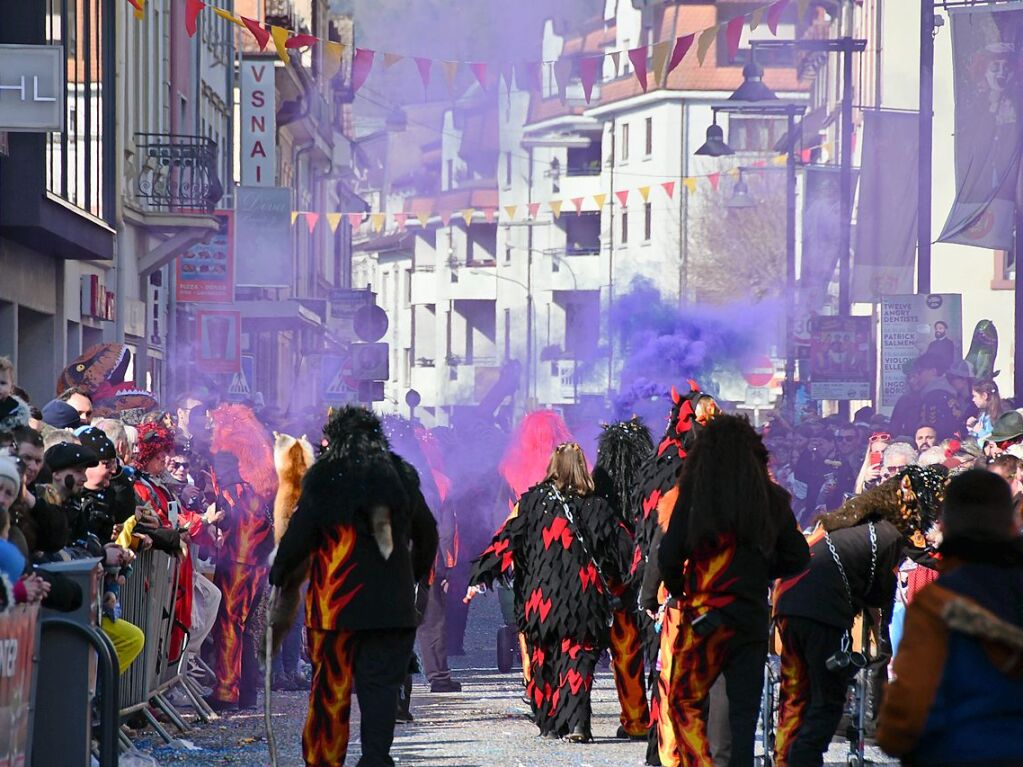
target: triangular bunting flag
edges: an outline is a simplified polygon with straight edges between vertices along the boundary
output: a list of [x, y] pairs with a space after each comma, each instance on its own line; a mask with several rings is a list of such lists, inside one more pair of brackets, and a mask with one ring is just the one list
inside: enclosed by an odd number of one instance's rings
[[431, 213], [417, 213], [417, 218], [422, 228], [426, 228], [431, 218]]
[[618, 77], [620, 70], [620, 59], [621, 51], [615, 50], [610, 54], [613, 66], [614, 72], [614, 77]]
[[508, 219], [514, 220], [516, 216], [518, 205], [511, 205], [503, 207]]
[[354, 230], [358, 229], [361, 226], [364, 214], [360, 212], [347, 213], [348, 220], [350, 227]]
[[229, 12], [223, 9], [217, 8], [213, 8], [215, 14], [220, 17], [229, 22], [239, 26], [243, 25], [240, 19], [234, 16]]
[[386, 219], [386, 213], [373, 213], [371, 217], [372, 230], [376, 233], [382, 232]]
[[766, 161], [761, 159], [762, 160], [757, 160], [752, 163], [752, 167], [757, 168], [761, 168], [766, 166]]
[[650, 186], [642, 186], [644, 187], [639, 187], [637, 191], [639, 192], [644, 202], [648, 201], [650, 189]]
[[516, 75], [516, 82], [519, 90], [530, 92], [538, 92], [542, 90], [541, 73], [541, 65], [539, 61], [529, 61], [525, 62], [521, 62], [515, 65]]
[[537, 202], [533, 203], [529, 203], [527, 207], [529, 218], [535, 220], [537, 217], [538, 213], [541, 203]]
[[467, 227], [470, 225], [475, 212], [474, 208], [467, 208], [463, 209], [461, 214], [464, 221]]
[[697, 179], [693, 177], [685, 177], [682, 181], [689, 193], [695, 193], [697, 186]]
[[441, 61], [441, 65], [450, 95], [454, 96], [454, 90], [459, 63], [456, 61]]
[[745, 16], [739, 15], [729, 20], [726, 29], [726, 40], [728, 48], [729, 58], [729, 63], [735, 60], [741, 40], [742, 34], [745, 24]]
[[779, 22], [785, 9], [788, 4], [789, 0], [778, 0], [769, 7], [767, 15], [769, 31], [776, 36]]
[[142, 0], [128, 0], [129, 4], [134, 8], [133, 15], [136, 20], [142, 20], [144, 17], [144, 13], [142, 4]]
[[602, 193], [593, 196], [594, 203], [596, 207], [598, 212], [601, 212], [606, 200], [607, 195]]
[[749, 24], [751, 32], [755, 31], [761, 24], [767, 7], [762, 6], [753, 11], [750, 15], [750, 20]]
[[397, 63], [402, 60], [403, 56], [399, 54], [391, 53], [383, 53], [384, 64], [384, 68], [389, 69]]
[[809, 164], [812, 160], [812, 148], [807, 148], [802, 150], [801, 155], [801, 160], [803, 164]]
[[441, 212], [440, 215], [441, 222], [444, 227], [449, 227], [452, 214], [451, 212]]
[[675, 44], [668, 66], [668, 75], [680, 64], [691, 47], [695, 39], [695, 33], [684, 36], [677, 37]]
[[654, 45], [652, 51], [652, 63], [656, 86], [663, 86], [665, 81], [666, 75], [665, 69], [671, 49], [671, 41], [663, 41]]
[[288, 63], [289, 59], [286, 49], [288, 36], [288, 30], [282, 27], [271, 25], [270, 32], [273, 40], [279, 57], [283, 62]]
[[314, 232], [319, 219], [319, 214], [314, 212], [306, 212], [305, 215], [306, 221], [310, 235]]
[[620, 206], [627, 207], [629, 195], [629, 190], [623, 190], [614, 193], [619, 202]]
[[647, 52], [646, 45], [628, 50], [628, 56], [634, 67], [634, 73], [644, 92], [646, 92], [648, 87], [647, 80]]
[[788, 161], [787, 155], [779, 155], [771, 159], [772, 164], [777, 166], [786, 165]]
[[428, 89], [430, 78], [432, 60], [427, 58], [415, 57], [414, 61], [420, 75], [424, 89]]
[[194, 37], [197, 30], [197, 19], [198, 15], [207, 5], [201, 0], [186, 0], [185, 7], [185, 23], [186, 31], [189, 37]]
[[336, 233], [342, 217], [342, 214], [337, 212], [325, 213], [325, 215], [332, 233]]
[[405, 231], [408, 214], [404, 212], [399, 212], [392, 215], [399, 231]]
[[373, 50], [357, 48], [353, 59], [351, 77], [352, 89], [353, 93], [357, 92], [367, 80], [371, 70], [375, 53]]
[[563, 57], [554, 62], [552, 66], [556, 83], [557, 83], [559, 96], [564, 100], [566, 91], [570, 81], [573, 63], [572, 59], [568, 57]]
[[584, 57], [579, 60], [579, 73], [585, 99], [587, 103], [590, 103], [593, 87], [596, 81], [599, 68], [603, 60], [603, 57]]
[[297, 211], [291, 211], [291, 224], [294, 225], [296, 221], [299, 214], [299, 212]]
[[242, 22], [255, 39], [261, 51], [265, 50], [270, 38], [270, 33], [258, 22], [252, 19], [245, 17], [241, 17]]
[[286, 40], [285, 47], [288, 49], [296, 49], [313, 46], [318, 42], [318, 38], [312, 35], [306, 34], [298, 34]]
[[560, 218], [561, 211], [563, 204], [563, 200], [551, 200], [548, 204], [552, 212], [555, 219]]
[[668, 181], [660, 184], [670, 199], [673, 199], [676, 182], [674, 181]]
[[485, 90], [487, 89], [487, 64], [483, 62], [472, 62], [469, 66], [481, 88]]
[[571, 203], [572, 201], [574, 207], [577, 214], [581, 213], [582, 206], [584, 199], [583, 197], [575, 197], [577, 198], [572, 198]]
[[495, 209], [491, 208], [486, 208], [484, 212], [485, 219], [488, 224], [493, 224], [495, 216]]
[[342, 42], [329, 41], [324, 41], [323, 64], [325, 77], [328, 81], [332, 80], [336, 77], [340, 70], [346, 47]]
[[720, 177], [720, 173], [716, 173], [710, 174], [707, 178], [710, 183], [712, 188], [717, 191], [719, 187]]
[[510, 92], [514, 88], [513, 73], [513, 68], [511, 62], [503, 62], [497, 66], [499, 66], [500, 76], [504, 81], [506, 89]]
[[741, 177], [741, 170], [737, 167], [735, 167], [730, 169], [726, 172], [728, 176], [735, 178]]
[[711, 45], [715, 41], [718, 30], [717, 25], [703, 31], [700, 35], [697, 44], [697, 57], [701, 67]]
[[797, 19], [797, 23], [803, 21], [806, 15], [810, 0], [798, 0]]

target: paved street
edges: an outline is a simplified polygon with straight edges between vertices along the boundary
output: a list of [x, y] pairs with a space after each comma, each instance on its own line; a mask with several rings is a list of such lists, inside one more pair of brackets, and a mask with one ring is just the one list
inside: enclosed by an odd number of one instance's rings
[[[521, 689], [515, 676], [496, 673], [493, 655], [494, 631], [501, 619], [495, 598], [480, 598], [473, 604], [466, 641], [467, 656], [453, 659], [464, 687], [462, 694], [431, 695], [419, 677], [413, 695], [414, 723], [399, 726], [392, 755], [398, 764], [450, 767], [539, 767], [554, 764], [576, 767], [606, 767], [643, 764], [645, 744], [618, 741], [613, 737], [618, 724], [617, 702], [609, 672], [599, 673], [594, 690], [594, 744], [580, 746], [538, 739], [535, 727], [526, 719], [527, 707], [520, 699]], [[149, 738], [138, 743], [162, 764], [207, 767], [218, 765], [268, 765], [262, 712], [232, 716], [198, 728], [185, 738], [198, 749], [158, 747]], [[307, 696], [301, 693], [274, 693], [275, 731], [279, 743], [280, 765], [301, 765], [300, 741]], [[358, 715], [356, 706], [348, 764], [354, 764], [359, 754]], [[845, 764], [846, 744], [833, 744], [827, 764]], [[879, 752], [872, 753], [876, 764], [884, 764]]]

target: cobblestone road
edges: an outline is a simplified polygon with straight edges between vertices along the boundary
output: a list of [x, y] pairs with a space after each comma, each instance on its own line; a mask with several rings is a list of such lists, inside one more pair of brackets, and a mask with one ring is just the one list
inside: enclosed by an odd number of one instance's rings
[[[456, 694], [431, 694], [419, 676], [413, 694], [414, 723], [399, 726], [392, 754], [399, 765], [450, 767], [538, 767], [558, 764], [567, 767], [617, 767], [643, 764], [645, 744], [618, 741], [613, 738], [618, 725], [617, 703], [609, 671], [598, 674], [594, 689], [594, 744], [579, 745], [541, 740], [526, 717], [527, 707], [520, 699], [522, 689], [514, 674], [503, 675], [495, 672], [494, 636], [501, 621], [496, 599], [489, 597], [474, 601], [466, 641], [466, 656], [452, 659], [456, 676], [463, 684], [463, 692]], [[220, 765], [256, 766], [269, 764], [261, 712], [236, 714], [193, 730], [176, 747], [156, 746], [152, 740], [139, 740], [138, 746], [162, 764], [201, 767]], [[301, 767], [301, 731], [306, 708], [306, 696], [302, 693], [274, 693], [275, 729], [282, 766]], [[358, 714], [356, 705], [348, 764], [355, 764], [359, 755]], [[846, 744], [835, 742], [826, 764], [845, 764]], [[886, 764], [878, 751], [871, 749], [867, 756], [876, 764]]]

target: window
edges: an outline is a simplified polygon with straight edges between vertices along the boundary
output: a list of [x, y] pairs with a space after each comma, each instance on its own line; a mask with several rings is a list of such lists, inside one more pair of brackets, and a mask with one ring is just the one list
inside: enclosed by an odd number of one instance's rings
[[596, 176], [601, 174], [601, 156], [602, 148], [600, 135], [590, 136], [589, 146], [583, 147], [570, 147], [567, 151], [567, 176]]
[[1016, 273], [1015, 264], [1015, 247], [1007, 251], [994, 251], [994, 273], [991, 285], [991, 290], [1009, 290], [1014, 289]]
[[644, 208], [644, 241], [650, 241], [652, 230], [652, 203], [645, 203]]
[[405, 269], [405, 306], [407, 307], [411, 305], [412, 299], [412, 269]]
[[787, 130], [787, 119], [783, 117], [756, 117], [733, 114], [729, 117], [728, 132], [728, 143], [735, 151], [760, 152], [772, 151], [777, 143], [782, 139]]
[[447, 189], [450, 189], [454, 187], [454, 168], [452, 159], [447, 159]]
[[620, 239], [623, 246], [628, 244], [628, 211], [623, 211], [621, 215], [621, 235]]
[[467, 251], [466, 264], [481, 263], [493, 264], [496, 258], [497, 238], [497, 224], [473, 223], [467, 227]]
[[647, 117], [645, 121], [645, 154], [648, 158], [652, 154], [653, 146], [653, 121], [652, 117]]
[[512, 154], [510, 151], [505, 154], [505, 186], [510, 187], [512, 183]]
[[563, 213], [560, 219], [560, 224], [564, 227], [566, 236], [566, 244], [565, 249], [566, 255], [583, 255], [600, 254], [600, 215], [590, 213], [586, 214]]
[[623, 124], [622, 126], [620, 158], [623, 163], [627, 162], [629, 158], [629, 124]]

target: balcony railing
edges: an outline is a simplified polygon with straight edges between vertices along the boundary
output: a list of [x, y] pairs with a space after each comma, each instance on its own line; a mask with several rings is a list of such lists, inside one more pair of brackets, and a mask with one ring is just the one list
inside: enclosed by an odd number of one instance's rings
[[185, 135], [139, 133], [134, 136], [138, 155], [135, 170], [135, 197], [146, 209], [167, 212], [212, 212], [223, 195], [223, 186], [218, 176], [217, 161], [217, 144], [209, 138]]

